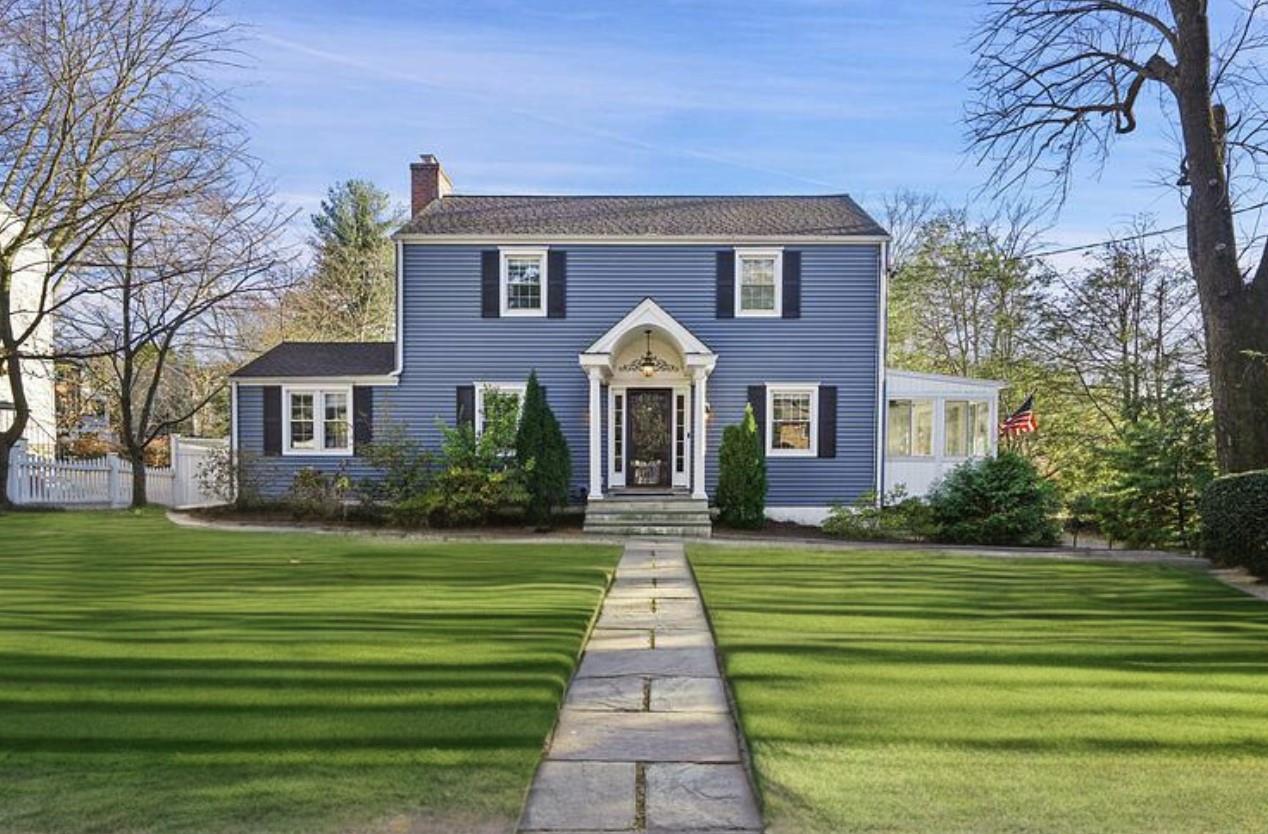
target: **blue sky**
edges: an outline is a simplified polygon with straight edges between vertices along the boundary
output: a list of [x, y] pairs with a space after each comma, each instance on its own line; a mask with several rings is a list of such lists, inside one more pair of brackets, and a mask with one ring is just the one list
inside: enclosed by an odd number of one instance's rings
[[[853, 0], [704, 0], [552, 2], [386, 0], [382, 2], [228, 0], [223, 12], [247, 24], [249, 64], [234, 74], [239, 109], [250, 125], [254, 150], [283, 198], [308, 214], [331, 182], [351, 177], [368, 178], [406, 202], [408, 163], [422, 152], [437, 153], [460, 191], [471, 193], [851, 193], [879, 217], [884, 194], [903, 188], [935, 192], [954, 204], [968, 200], [986, 176], [965, 153], [961, 115], [968, 88], [969, 38], [980, 3]], [[1175, 170], [1174, 150], [1166, 132], [1148, 113], [1144, 128], [1119, 146], [1108, 171], [1085, 170], [1047, 240], [1057, 246], [1097, 240], [1138, 212], [1152, 212], [1167, 226], [1182, 220], [1175, 194], [1157, 185], [1161, 173]]]

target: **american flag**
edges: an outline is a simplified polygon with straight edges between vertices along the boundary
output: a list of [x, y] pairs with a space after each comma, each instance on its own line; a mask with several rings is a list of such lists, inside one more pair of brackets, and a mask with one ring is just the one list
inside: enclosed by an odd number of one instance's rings
[[1032, 392], [1018, 409], [1001, 424], [1000, 429], [1001, 436], [1010, 437], [1036, 431], [1038, 427], [1037, 419], [1034, 412], [1034, 395]]

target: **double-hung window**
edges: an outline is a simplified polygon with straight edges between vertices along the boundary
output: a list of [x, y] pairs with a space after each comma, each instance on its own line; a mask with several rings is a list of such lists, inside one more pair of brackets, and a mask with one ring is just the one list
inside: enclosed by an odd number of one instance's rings
[[945, 404], [944, 431], [945, 431], [944, 454], [948, 457], [963, 457], [988, 455], [990, 451], [990, 403], [986, 401], [948, 400]]
[[347, 455], [352, 453], [352, 430], [351, 393], [348, 387], [330, 388], [286, 388], [283, 412], [284, 421], [285, 453], [299, 455]]
[[500, 453], [513, 453], [526, 387], [526, 383], [507, 383], [486, 382], [475, 384], [476, 402], [475, 429], [478, 435], [487, 435]]
[[817, 422], [818, 402], [818, 385], [767, 385], [767, 405], [766, 432], [768, 456], [817, 456], [818, 426]]
[[547, 252], [542, 249], [509, 248], [501, 250], [500, 285], [500, 312], [502, 316], [545, 316], [547, 312]]
[[932, 400], [910, 399], [892, 399], [888, 404], [887, 447], [889, 456], [900, 457], [930, 457], [933, 453], [934, 404]]
[[776, 317], [782, 316], [782, 249], [737, 249], [736, 254], [736, 287], [735, 316]]

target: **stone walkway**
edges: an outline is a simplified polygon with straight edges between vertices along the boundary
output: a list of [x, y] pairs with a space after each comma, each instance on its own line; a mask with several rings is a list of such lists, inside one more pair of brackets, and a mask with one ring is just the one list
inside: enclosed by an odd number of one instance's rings
[[738, 736], [716, 660], [715, 649], [700, 597], [680, 543], [639, 541], [628, 544], [562, 710], [558, 726], [532, 785], [520, 823], [521, 834], [548, 832], [654, 832], [658, 834], [751, 834], [762, 830], [761, 819], [741, 756]]

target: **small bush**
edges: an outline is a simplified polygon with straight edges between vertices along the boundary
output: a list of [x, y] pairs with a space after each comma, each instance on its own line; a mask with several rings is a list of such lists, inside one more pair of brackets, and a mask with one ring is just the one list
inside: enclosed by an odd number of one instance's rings
[[746, 406], [744, 417], [741, 423], [725, 427], [719, 457], [719, 479], [716, 498], [721, 523], [732, 527], [755, 529], [762, 527], [765, 520], [764, 510], [767, 487], [765, 459], [751, 406]]
[[526, 508], [529, 519], [537, 526], [549, 526], [555, 509], [566, 503], [571, 472], [571, 460], [569, 450], [561, 428], [533, 371], [528, 379], [520, 421], [515, 438], [516, 460], [522, 473], [527, 499]]
[[1043, 479], [1032, 464], [1021, 456], [1006, 452], [994, 457], [966, 462], [947, 475], [932, 491], [928, 499], [940, 540], [953, 543], [1014, 546], [1048, 546], [1059, 543], [1060, 529], [1055, 519], [1059, 506], [1053, 486]]
[[507, 512], [522, 507], [527, 503], [529, 496], [518, 470], [513, 468], [495, 471], [462, 467], [450, 467], [439, 474], [432, 489], [417, 502], [404, 502], [404, 510], [426, 515], [427, 521], [431, 526], [442, 527], [475, 526], [486, 524], [494, 515]]
[[1201, 529], [1201, 544], [1204, 555], [1223, 565], [1243, 567], [1260, 577], [1268, 578], [1268, 469], [1215, 478], [1207, 485], [1200, 499]]
[[394, 505], [425, 493], [430, 485], [434, 474], [434, 457], [422, 448], [421, 444], [409, 436], [402, 426], [392, 425], [382, 430], [376, 440], [367, 448], [358, 452], [378, 472], [377, 476], [364, 479], [360, 486], [360, 492], [370, 502]]
[[286, 502], [294, 516], [299, 519], [332, 519], [343, 515], [344, 501], [351, 487], [350, 480], [342, 469], [338, 472], [327, 475], [315, 469], [306, 467], [298, 471], [295, 475], [288, 493]]
[[884, 495], [884, 501], [877, 502], [875, 492], [865, 492], [850, 506], [836, 504], [832, 506], [822, 528], [830, 535], [852, 540], [924, 541], [936, 537], [937, 531], [929, 505], [920, 498], [908, 496], [904, 486], [900, 485]]
[[1104, 512], [1103, 501], [1089, 492], [1078, 492], [1069, 496], [1065, 503], [1064, 529], [1071, 534], [1073, 547], [1077, 548], [1080, 535], [1099, 530], [1099, 522]]

